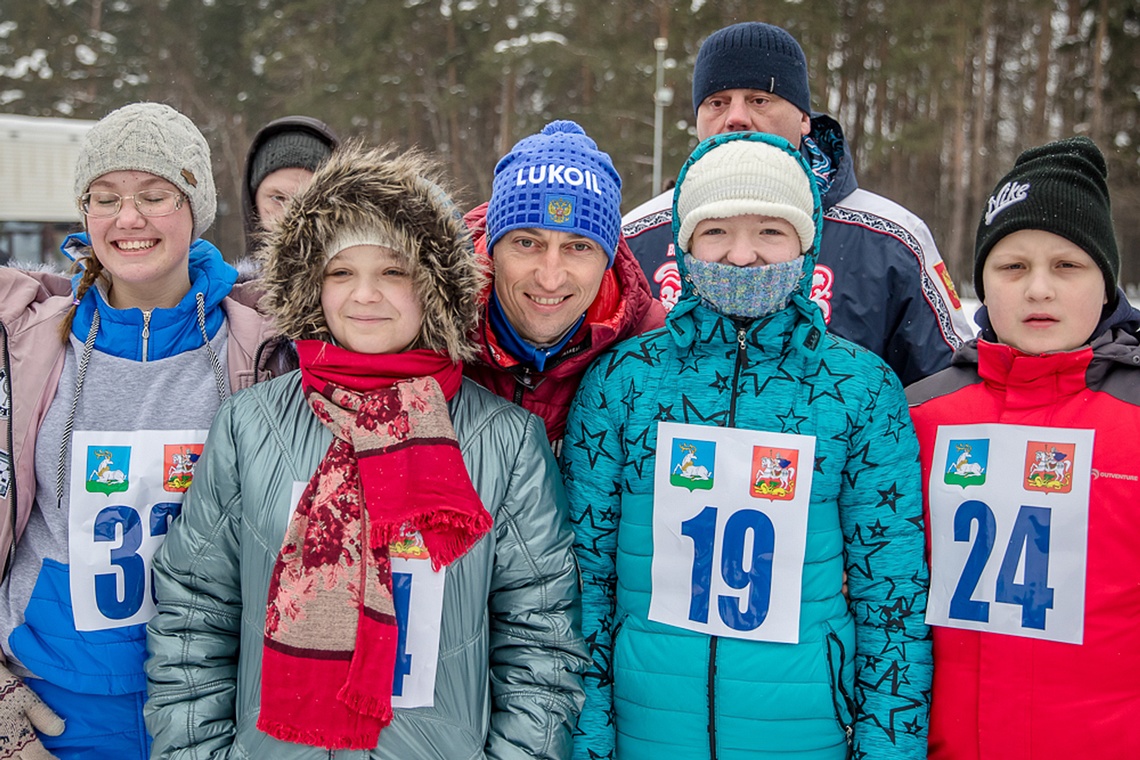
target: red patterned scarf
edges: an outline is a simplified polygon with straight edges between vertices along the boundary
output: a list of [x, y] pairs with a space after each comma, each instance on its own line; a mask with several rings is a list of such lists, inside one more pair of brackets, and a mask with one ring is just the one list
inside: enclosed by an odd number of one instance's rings
[[313, 412], [333, 433], [334, 439], [293, 513], [271, 577], [265, 628], [259, 729], [281, 740], [335, 749], [375, 748], [381, 729], [392, 720], [391, 696], [398, 639], [388, 546], [407, 530], [419, 531], [435, 568], [454, 562], [491, 528], [492, 520], [475, 491], [459, 451], [446, 403], [460, 388], [462, 368], [440, 352], [421, 350], [385, 355], [362, 355], [319, 341], [297, 341], [304, 393]]

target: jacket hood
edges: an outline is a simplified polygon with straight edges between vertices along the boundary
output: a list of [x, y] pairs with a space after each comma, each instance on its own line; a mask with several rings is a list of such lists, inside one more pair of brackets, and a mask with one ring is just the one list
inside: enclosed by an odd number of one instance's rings
[[685, 251], [676, 243], [682, 222], [678, 213], [677, 202], [689, 169], [705, 155], [727, 143], [740, 140], [766, 143], [782, 150], [795, 158], [800, 167], [809, 178], [813, 202], [812, 219], [815, 226], [815, 237], [809, 249], [804, 254], [803, 272], [798, 287], [785, 309], [794, 309], [802, 315], [802, 328], [793, 340], [799, 346], [813, 353], [820, 344], [820, 337], [826, 328], [821, 311], [810, 299], [814, 268], [819, 249], [823, 223], [821, 199], [809, 165], [800, 152], [785, 139], [771, 134], [755, 132], [734, 132], [710, 137], [698, 145], [680, 171], [674, 190], [672, 209], [672, 230], [676, 253], [676, 262], [681, 280], [681, 295], [676, 305], [667, 315], [665, 323], [680, 345], [689, 345], [695, 336], [692, 311], [703, 304], [695, 291], [684, 260]]
[[831, 117], [825, 114], [813, 113], [811, 117], [811, 130], [808, 136], [813, 140], [823, 156], [827, 159], [831, 166], [829, 174], [831, 180], [827, 190], [821, 199], [823, 209], [829, 209], [858, 189], [858, 184], [854, 169], [853, 161], [840, 125]]
[[252, 194], [249, 189], [254, 157], [267, 140], [282, 132], [308, 132], [327, 144], [330, 149], [335, 149], [341, 142], [331, 128], [323, 122], [307, 116], [287, 116], [270, 122], [261, 128], [254, 137], [246, 156], [241, 189], [244, 230], [247, 253], [254, 251], [258, 243], [258, 237], [261, 233], [260, 220]]
[[413, 287], [423, 306], [423, 321], [415, 347], [447, 352], [455, 362], [470, 358], [476, 353], [471, 337], [479, 318], [479, 301], [487, 273], [473, 254], [470, 237], [459, 213], [445, 190], [440, 167], [418, 150], [400, 153], [393, 147], [368, 148], [357, 142], [339, 147], [314, 176], [309, 186], [294, 198], [280, 224], [268, 234], [256, 254], [262, 265], [266, 309], [273, 317], [281, 334], [290, 339], [333, 340], [320, 305], [326, 262], [326, 247], [341, 230], [374, 226], [378, 220], [390, 226], [413, 249], [402, 252], [411, 255]]

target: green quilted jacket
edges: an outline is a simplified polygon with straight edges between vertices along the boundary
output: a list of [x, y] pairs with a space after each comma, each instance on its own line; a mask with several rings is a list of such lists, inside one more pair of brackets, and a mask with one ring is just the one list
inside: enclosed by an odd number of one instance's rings
[[373, 751], [330, 750], [279, 741], [257, 730], [263, 638], [270, 577], [292, 509], [294, 483], [308, 481], [328, 448], [332, 435], [315, 417], [302, 396], [299, 371], [236, 394], [219, 410], [182, 512], [154, 563], [159, 612], [148, 627], [148, 701], [145, 711], [156, 758], [390, 759], [569, 758], [571, 750], [571, 728], [582, 703], [581, 673], [589, 656], [579, 634], [578, 583], [563, 492], [541, 420], [466, 380], [449, 407], [461, 452], [477, 492], [494, 519], [494, 529], [446, 571], [434, 706], [396, 710]]

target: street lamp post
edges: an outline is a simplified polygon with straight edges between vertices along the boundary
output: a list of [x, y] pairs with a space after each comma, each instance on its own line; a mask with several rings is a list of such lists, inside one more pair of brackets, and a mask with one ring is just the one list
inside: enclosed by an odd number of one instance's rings
[[662, 189], [662, 158], [663, 136], [663, 109], [671, 104], [673, 95], [672, 89], [664, 86], [664, 54], [667, 48], [668, 42], [667, 38], [659, 37], [654, 40], [654, 45], [656, 52], [656, 87], [654, 95], [654, 141], [653, 164], [653, 187], [652, 192], [655, 197]]

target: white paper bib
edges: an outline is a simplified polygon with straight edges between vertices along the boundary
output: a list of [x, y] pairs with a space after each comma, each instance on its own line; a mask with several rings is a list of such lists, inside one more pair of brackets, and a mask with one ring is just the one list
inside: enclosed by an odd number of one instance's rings
[[711, 635], [753, 640], [798, 643], [802, 575], [814, 460], [815, 437], [662, 422], [659, 423], [654, 486], [652, 584], [649, 619]]
[[[394, 603], [398, 628], [397, 654], [392, 693], [392, 706], [399, 708], [429, 707], [434, 705], [434, 693], [439, 654], [439, 643], [445, 583], [446, 566], [433, 572], [429, 557], [417, 533], [390, 546], [390, 556]], [[308, 482], [294, 482], [292, 486], [290, 519]]]
[[151, 430], [130, 432], [76, 431], [71, 443], [69, 534], [70, 591], [76, 627], [80, 631], [104, 630], [148, 622], [155, 612], [151, 564], [154, 553], [165, 539], [171, 521], [177, 516], [207, 435], [207, 430]]
[[929, 482], [931, 550], [931, 585], [926, 620], [930, 624], [1080, 644], [1083, 636], [1090, 478], [1094, 431], [996, 424], [939, 426], [936, 439]]

